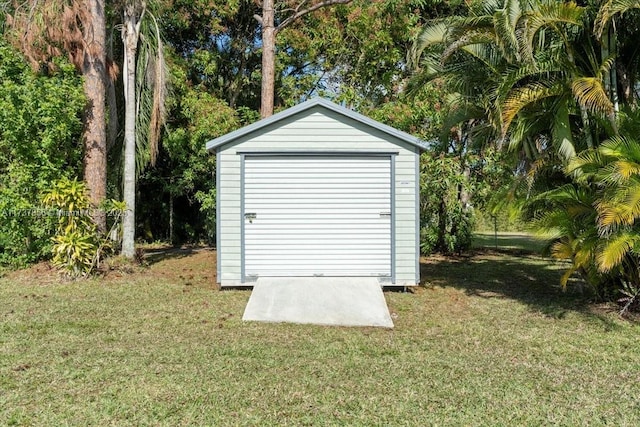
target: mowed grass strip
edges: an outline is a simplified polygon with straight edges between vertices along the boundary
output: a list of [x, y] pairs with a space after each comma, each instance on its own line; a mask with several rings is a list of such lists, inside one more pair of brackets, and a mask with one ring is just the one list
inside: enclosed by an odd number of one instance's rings
[[[562, 267], [535, 256], [515, 256], [491, 253], [458, 258], [433, 258], [422, 260], [424, 285], [412, 293], [386, 292], [395, 325], [393, 330], [241, 322], [241, 317], [250, 292], [238, 290], [220, 291], [197, 274], [208, 261], [213, 268], [215, 254], [210, 252], [159, 261], [148, 269], [116, 279], [43, 284], [36, 280], [17, 280], [10, 275], [0, 281], [0, 425], [221, 425], [630, 425], [640, 425], [640, 327], [601, 310], [597, 311], [574, 293], [562, 293], [556, 286]], [[190, 264], [198, 267], [181, 274], [167, 271]]]
[[537, 238], [532, 234], [525, 232], [498, 232], [498, 233], [483, 231], [474, 234], [471, 247], [483, 249], [489, 249], [503, 251], [514, 251], [526, 253], [540, 253], [543, 249], [545, 245], [545, 241]]

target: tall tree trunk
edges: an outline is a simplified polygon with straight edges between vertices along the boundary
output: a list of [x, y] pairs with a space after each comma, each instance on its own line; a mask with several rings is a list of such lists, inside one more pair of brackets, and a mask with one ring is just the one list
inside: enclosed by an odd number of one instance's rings
[[[82, 73], [84, 77], [84, 91], [87, 98], [87, 105], [84, 115], [84, 133], [83, 137], [85, 146], [84, 163], [84, 179], [88, 187], [90, 199], [94, 209], [99, 207], [106, 197], [107, 165], [106, 159], [107, 153], [106, 123], [105, 116], [106, 73], [105, 22], [104, 0], [85, 0], [91, 17], [91, 26], [92, 30], [91, 39], [88, 43], [90, 47], [86, 49], [82, 66]], [[104, 212], [96, 209], [92, 218], [100, 231], [106, 232], [106, 216]]]
[[169, 240], [172, 245], [175, 244], [174, 223], [174, 199], [173, 194], [170, 193], [169, 196]]
[[265, 118], [273, 115], [275, 95], [275, 50], [276, 40], [275, 17], [274, 0], [264, 0], [262, 14], [262, 68], [261, 91], [261, 117]]
[[616, 66], [616, 75], [620, 82], [623, 97], [626, 103], [631, 106], [635, 108], [637, 106], [637, 102], [635, 94], [634, 85], [632, 78], [627, 68], [621, 61], [617, 61]]
[[[619, 102], [616, 73], [616, 61], [614, 60], [611, 67], [604, 75], [604, 81], [605, 89], [614, 107], [612, 112], [607, 115], [613, 130], [616, 134], [618, 133], [617, 124], [617, 116], [619, 112]], [[603, 61], [609, 57], [611, 53], [616, 54], [616, 34], [614, 25], [615, 21], [612, 20], [603, 33], [601, 43], [601, 57]]]
[[136, 57], [140, 26], [140, 20], [134, 2], [128, 2], [124, 9], [124, 20], [122, 30], [122, 36], [124, 47], [124, 61], [123, 74], [125, 101], [125, 115], [124, 134], [125, 138], [124, 181], [124, 187], [123, 191], [126, 208], [123, 221], [123, 233], [122, 256], [132, 259], [135, 255], [135, 234], [136, 166], [135, 162], [136, 152]]
[[438, 209], [438, 232], [435, 250], [443, 253], [447, 253], [448, 251], [445, 239], [447, 224], [447, 209], [445, 199], [446, 196], [443, 193], [443, 198], [440, 203]]
[[275, 55], [276, 39], [278, 32], [310, 13], [322, 8], [328, 7], [333, 5], [350, 3], [353, 0], [326, 0], [314, 2], [310, 5], [307, 4], [307, 0], [302, 0], [295, 6], [289, 3], [290, 8], [286, 10], [292, 13], [284, 19], [280, 20], [277, 28], [275, 25], [275, 11], [274, 0], [262, 0], [262, 16], [254, 16], [262, 27], [262, 58], [261, 117], [265, 118], [273, 115], [275, 96], [275, 79], [276, 59]]

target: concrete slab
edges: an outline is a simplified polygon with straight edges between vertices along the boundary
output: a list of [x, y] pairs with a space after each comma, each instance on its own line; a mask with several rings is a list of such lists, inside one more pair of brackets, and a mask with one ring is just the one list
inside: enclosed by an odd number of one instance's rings
[[254, 287], [243, 316], [245, 321], [281, 322], [343, 326], [369, 326], [393, 328], [393, 323], [381, 287], [376, 278], [340, 278], [315, 277], [311, 278], [259, 278]]

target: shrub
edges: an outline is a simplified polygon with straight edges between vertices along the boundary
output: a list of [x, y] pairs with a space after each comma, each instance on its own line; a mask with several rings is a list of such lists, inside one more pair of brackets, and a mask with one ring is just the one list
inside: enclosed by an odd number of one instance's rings
[[85, 184], [76, 180], [62, 179], [53, 185], [52, 189], [44, 196], [43, 202], [46, 206], [57, 210], [58, 220], [56, 230], [56, 234], [53, 238], [52, 261], [54, 265], [65, 270], [70, 276], [77, 276], [89, 273], [97, 262], [96, 256], [98, 252], [99, 240], [96, 227], [91, 219], [89, 210], [91, 206]]
[[75, 179], [71, 180], [64, 178], [55, 183], [50, 191], [44, 196], [43, 201], [46, 206], [56, 210], [58, 220], [55, 234], [53, 238], [52, 259], [53, 264], [63, 270], [69, 275], [73, 277], [89, 274], [97, 268], [104, 256], [113, 250], [113, 236], [120, 227], [124, 206], [123, 202], [109, 200], [104, 204], [109, 217], [114, 219], [112, 229], [107, 236], [101, 236], [91, 218], [91, 206], [85, 184]]
[[426, 254], [434, 252], [448, 253], [461, 252], [470, 248], [474, 227], [474, 217], [473, 212], [468, 202], [472, 188], [472, 182], [462, 168], [457, 158], [442, 155], [436, 156], [426, 153], [421, 156], [421, 183], [420, 187], [421, 205], [421, 253]]
[[50, 231], [55, 219], [42, 214], [40, 196], [56, 181], [62, 177], [78, 176], [82, 167], [82, 146], [79, 142], [82, 126], [81, 115], [85, 100], [82, 90], [82, 83], [71, 65], [61, 60], [57, 71], [46, 75], [33, 72], [22, 56], [0, 39], [0, 266], [18, 267], [49, 256], [51, 249]]

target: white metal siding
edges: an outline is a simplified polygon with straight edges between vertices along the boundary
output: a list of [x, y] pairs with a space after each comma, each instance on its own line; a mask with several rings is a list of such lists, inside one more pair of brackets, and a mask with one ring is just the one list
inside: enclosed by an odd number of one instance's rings
[[246, 156], [244, 171], [244, 236], [245, 276], [391, 276], [391, 162], [389, 156], [375, 157], [357, 156]]

